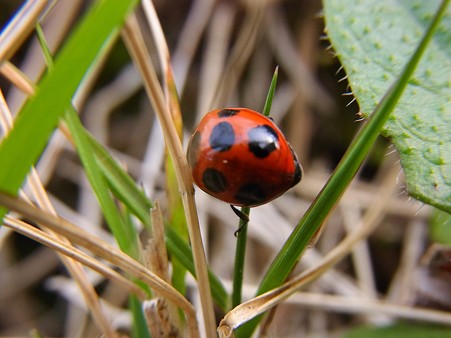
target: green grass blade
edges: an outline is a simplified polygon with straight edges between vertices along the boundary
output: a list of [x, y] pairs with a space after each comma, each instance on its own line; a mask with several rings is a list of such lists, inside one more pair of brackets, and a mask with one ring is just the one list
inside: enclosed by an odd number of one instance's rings
[[268, 116], [270, 115], [271, 108], [274, 95], [278, 78], [278, 71], [279, 67], [277, 66], [274, 71], [270, 86], [265, 103], [263, 110], [263, 115]]
[[[168, 200], [168, 221], [167, 226], [175, 231], [179, 236], [179, 237], [184, 239], [185, 243], [189, 243], [189, 238], [184, 208], [180, 194], [173, 160], [169, 153], [167, 153], [165, 161], [166, 175], [166, 184]], [[172, 258], [172, 284], [180, 293], [185, 294], [186, 292], [186, 269], [183, 265], [177, 258]]]
[[[369, 119], [362, 128], [353, 141], [331, 177], [300, 221], [269, 268], [260, 285], [257, 293], [261, 294], [274, 288], [284, 282], [306, 248], [308, 244], [338, 201], [356, 173], [372, 146], [384, 124], [395, 107], [426, 48], [445, 11], [449, 1], [444, 0], [435, 17], [414, 53], [395, 82], [390, 88]], [[260, 316], [240, 327], [237, 331], [238, 337], [249, 337], [262, 317]]]
[[[78, 117], [73, 109], [69, 109], [66, 115], [66, 120], [70, 129], [88, 176], [101, 204], [102, 209], [118, 241], [123, 250], [131, 255], [133, 249], [131, 250], [127, 248], [137, 247], [137, 242], [133, 243], [138, 238], [132, 224], [127, 217], [127, 222], [121, 222], [121, 215], [117, 210], [114, 202], [110, 196], [108, 188], [104, 181], [102, 173], [106, 172], [111, 173], [112, 171], [105, 171], [97, 165], [106, 161], [96, 161], [95, 157], [90, 154], [93, 153], [92, 146], [98, 145], [98, 153], [102, 148], [94, 140], [81, 124]], [[38, 24], [37, 29], [38, 38], [46, 60], [49, 70], [53, 70], [54, 64], [53, 59], [40, 26]], [[106, 155], [104, 151], [102, 159], [105, 159]], [[133, 239], [130, 243], [126, 241]]]
[[132, 329], [132, 337], [137, 338], [151, 338], [148, 328], [144, 315], [141, 302], [137, 298], [136, 296], [132, 295], [129, 300], [129, 308], [131, 309], [132, 315], [134, 319]]
[[88, 131], [84, 130], [85, 134], [89, 139], [92, 151], [96, 157], [97, 162], [107, 181], [110, 188], [118, 199], [127, 206], [134, 215], [146, 226], [150, 225], [150, 216], [149, 211], [152, 206], [151, 202], [142, 190], [138, 188], [135, 182], [108, 152]]
[[135, 229], [126, 222], [125, 222], [116, 205], [113, 198], [110, 193], [108, 185], [104, 175], [96, 160], [91, 147], [91, 143], [85, 133], [78, 116], [74, 110], [70, 109], [65, 117], [67, 123], [76, 144], [77, 150], [82, 161], [86, 174], [95, 193], [98, 199], [104, 215], [111, 230], [122, 251], [135, 258], [138, 258], [138, 237]]
[[36, 29], [37, 38], [40, 44], [41, 49], [43, 53], [45, 62], [50, 72], [53, 68], [53, 56], [50, 50], [46, 41], [45, 35], [42, 28], [40, 24], [38, 24], [35, 29]]
[[[121, 250], [135, 259], [139, 259], [139, 242], [138, 235], [132, 223], [127, 214], [123, 215], [120, 213], [112, 196], [106, 179], [91, 147], [92, 143], [80, 121], [74, 109], [69, 109], [65, 116], [65, 120], [70, 130], [76, 145], [77, 150], [84, 167], [87, 176], [99, 202], [104, 216]], [[133, 330], [136, 337], [148, 337], [149, 335], [140, 304], [134, 295], [130, 296], [130, 306], [132, 311], [133, 321]], [[147, 285], [137, 284], [143, 287], [149, 293]]]
[[[16, 194], [30, 168], [36, 161], [42, 152], [59, 119], [71, 105], [71, 100], [80, 83], [95, 60], [102, 54], [106, 52], [105, 46], [109, 46], [109, 41], [116, 37], [126, 17], [137, 3], [137, 0], [107, 0], [96, 2], [89, 10], [67, 41], [56, 58], [53, 69], [46, 74], [38, 86], [37, 93], [26, 104], [15, 121], [14, 127], [0, 145], [0, 190], [12, 194]], [[5, 211], [0, 212], [1, 219]]]

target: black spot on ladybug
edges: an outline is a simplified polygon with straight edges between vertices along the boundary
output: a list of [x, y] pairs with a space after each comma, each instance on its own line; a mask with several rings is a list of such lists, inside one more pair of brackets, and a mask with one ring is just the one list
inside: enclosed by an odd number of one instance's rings
[[254, 128], [250, 129], [248, 133], [249, 141], [249, 150], [257, 157], [262, 159], [270, 155], [274, 151], [279, 148], [279, 142], [277, 133], [271, 126], [267, 125], [261, 125]]
[[213, 129], [210, 136], [209, 141], [210, 145], [212, 149], [220, 152], [224, 152], [229, 150], [233, 145], [235, 141], [235, 135], [234, 130], [232, 126], [229, 122], [219, 122]]
[[223, 117], [230, 117], [235, 115], [239, 113], [241, 111], [238, 109], [223, 109], [217, 113], [218, 117], [222, 118]]
[[266, 199], [266, 195], [263, 190], [261, 186], [257, 183], [249, 183], [240, 187], [235, 195], [235, 199], [239, 202], [244, 205], [252, 206], [253, 205], [257, 205], [263, 203]]
[[207, 168], [204, 172], [202, 177], [202, 181], [205, 187], [211, 192], [215, 193], [219, 193], [225, 191], [227, 187], [227, 181], [224, 175], [219, 171], [215, 169], [211, 168]]
[[187, 156], [189, 165], [193, 168], [195, 166], [198, 159], [199, 148], [201, 139], [201, 134], [198, 130], [192, 137], [188, 146]]

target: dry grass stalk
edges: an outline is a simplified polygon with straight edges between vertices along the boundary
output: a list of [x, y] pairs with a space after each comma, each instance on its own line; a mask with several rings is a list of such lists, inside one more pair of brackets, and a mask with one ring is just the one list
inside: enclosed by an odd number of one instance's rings
[[[160, 207], [158, 202], [154, 201], [154, 206], [151, 210], [152, 238], [149, 239], [148, 244], [144, 253], [144, 258], [146, 266], [157, 275], [170, 284], [169, 265], [165, 242], [164, 225]], [[167, 300], [156, 293], [155, 298], [143, 304], [143, 308], [150, 331], [154, 337], [162, 336], [160, 337], [172, 336], [179, 331], [180, 325], [178, 318], [177, 308], [171, 304], [167, 302]], [[157, 329], [161, 326], [161, 330]]]
[[0, 204], [11, 210], [15, 211], [65, 237], [75, 245], [79, 245], [83, 247], [138, 279], [142, 280], [146, 284], [166, 298], [170, 300], [184, 311], [187, 317], [188, 326], [192, 337], [197, 337], [198, 333], [196, 315], [192, 305], [179, 293], [174, 288], [138, 262], [106, 242], [76, 226], [68, 221], [52, 215], [41, 210], [15, 197], [0, 192]]
[[35, 28], [41, 14], [49, 2], [45, 0], [35, 0], [33, 1], [28, 1], [14, 17], [5, 29], [0, 36], [0, 60], [8, 60], [22, 44], [28, 36]]
[[35, 84], [30, 80], [17, 68], [11, 63], [8, 60], [0, 64], [0, 73], [13, 84], [18, 88], [24, 92], [28, 96], [33, 95], [35, 91]]
[[208, 338], [216, 336], [216, 324], [213, 309], [213, 304], [208, 277], [206, 259], [198, 223], [197, 211], [194, 199], [194, 191], [192, 179], [186, 158], [176, 130], [172, 122], [171, 116], [168, 110], [162, 90], [152, 65], [149, 61], [150, 57], [146, 49], [136, 18], [132, 17], [127, 22], [122, 33], [126, 45], [144, 80], [144, 85], [153, 105], [162, 127], [169, 151], [173, 159], [178, 182], [180, 187], [180, 191], [186, 215], [187, 222], [193, 253], [205, 326]]
[[339, 296], [333, 295], [319, 294], [304, 292], [300, 292], [293, 295], [287, 302], [301, 306], [334, 311], [342, 313], [355, 314], [379, 315], [381, 314], [389, 316], [393, 318], [400, 318], [408, 320], [427, 322], [445, 325], [451, 325], [451, 315], [449, 312], [423, 308], [415, 308], [409, 305], [400, 305], [378, 300], [367, 299], [360, 297]]
[[4, 225], [19, 233], [44, 245], [70, 258], [75, 260], [83, 265], [92, 269], [123, 288], [136, 295], [139, 299], [144, 300], [147, 296], [145, 292], [135, 284], [131, 282], [115, 271], [110, 267], [102, 263], [97, 259], [92, 257], [68, 243], [55, 238], [38, 229], [27, 223], [10, 216], [6, 216]]
[[182, 337], [177, 327], [172, 324], [171, 315], [171, 310], [169, 309], [167, 301], [163, 298], [159, 297], [152, 300], [143, 302], [143, 307], [146, 320], [149, 326], [150, 331], [153, 337], [158, 338], [177, 338]]
[[150, 212], [151, 216], [152, 232], [152, 237], [149, 241], [146, 250], [146, 264], [153, 272], [164, 280], [168, 282], [170, 281], [169, 272], [169, 266], [167, 253], [165, 243], [164, 229], [164, 225], [160, 207], [158, 201], [154, 201], [153, 207]]

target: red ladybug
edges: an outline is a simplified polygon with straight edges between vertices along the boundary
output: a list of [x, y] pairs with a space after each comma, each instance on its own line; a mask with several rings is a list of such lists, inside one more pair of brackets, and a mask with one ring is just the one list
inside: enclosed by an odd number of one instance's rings
[[192, 170], [193, 179], [197, 186], [209, 194], [232, 205], [252, 207], [264, 204], [276, 198], [295, 185], [301, 180], [302, 170], [296, 155], [282, 133], [272, 120], [257, 112], [246, 108], [226, 108], [212, 111], [204, 116], [190, 140], [188, 147], [187, 157]]

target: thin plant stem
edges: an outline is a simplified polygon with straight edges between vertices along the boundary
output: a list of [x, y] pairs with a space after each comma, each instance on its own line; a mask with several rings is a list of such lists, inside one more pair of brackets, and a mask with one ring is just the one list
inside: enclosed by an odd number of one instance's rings
[[[241, 303], [242, 289], [244, 269], [245, 253], [246, 249], [247, 237], [247, 233], [248, 221], [240, 218], [239, 227], [237, 233], [237, 238], [235, 256], [234, 274], [233, 281], [232, 306], [235, 307]], [[250, 208], [248, 207], [241, 208], [241, 212], [249, 217], [250, 212]]]

